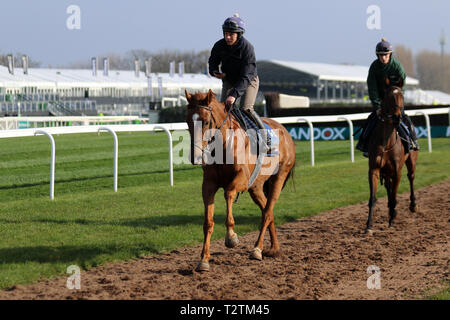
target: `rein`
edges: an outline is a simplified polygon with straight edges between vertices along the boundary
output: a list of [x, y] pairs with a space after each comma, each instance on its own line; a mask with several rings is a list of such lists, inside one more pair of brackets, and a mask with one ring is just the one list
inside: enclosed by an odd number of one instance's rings
[[[395, 116], [391, 114], [384, 114], [382, 113], [378, 118], [380, 121], [384, 123], [385, 122], [392, 119]], [[382, 153], [386, 153], [392, 150], [393, 150], [399, 139], [399, 134], [397, 129], [395, 127], [396, 133], [396, 138], [394, 143], [389, 150], [385, 150], [386, 146], [383, 146], [383, 150]], [[396, 109], [403, 108], [403, 106], [395, 106]], [[401, 136], [400, 139], [402, 139]]]
[[383, 146], [383, 150], [382, 153], [386, 153], [392, 150], [393, 150], [399, 139], [398, 138], [399, 135], [397, 131], [396, 132], [396, 138], [394, 143], [391, 147], [390, 149], [386, 150], [385, 151], [385, 146]]
[[[193, 145], [201, 150], [203, 155], [206, 153], [211, 155], [211, 151], [209, 151], [209, 147], [215, 139], [218, 131], [219, 133], [225, 124], [230, 116], [230, 114], [234, 107], [234, 103], [229, 109], [224, 120], [220, 126], [215, 128], [217, 130], [214, 135], [214, 136], [209, 139], [207, 144], [204, 148], [196, 145]], [[203, 108], [210, 112], [211, 118], [212, 120], [213, 118], [215, 125], [216, 123], [215, 119], [214, 117], [212, 111], [213, 110], [211, 106], [198, 106], [199, 108]], [[212, 121], [210, 121], [210, 125], [209, 129], [213, 129], [212, 125]], [[231, 125], [230, 123], [230, 127], [231, 129]]]

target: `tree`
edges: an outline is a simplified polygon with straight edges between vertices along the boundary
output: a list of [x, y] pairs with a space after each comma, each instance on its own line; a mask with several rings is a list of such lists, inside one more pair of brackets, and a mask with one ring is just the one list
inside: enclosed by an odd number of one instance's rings
[[129, 62], [131, 66], [134, 66], [134, 60], [139, 59], [141, 63], [141, 70], [145, 70], [145, 66], [143, 62], [148, 59], [151, 59], [151, 72], [169, 72], [169, 63], [172, 61], [179, 62], [184, 60], [185, 72], [190, 73], [200, 73], [206, 70], [207, 61], [210, 53], [209, 49], [197, 52], [193, 51], [163, 50], [156, 53], [152, 53], [146, 50], [140, 49], [128, 51], [125, 59]]
[[[24, 54], [19, 52], [15, 52], [17, 53], [13, 54], [15, 67], [22, 67], [22, 57]], [[35, 60], [30, 57], [28, 57], [28, 67], [39, 67], [41, 66], [41, 62]], [[0, 65], [8, 66], [8, 54], [0, 54]]]
[[438, 52], [423, 50], [416, 57], [417, 72], [421, 87], [422, 89], [439, 90], [445, 92], [450, 93], [450, 55], [444, 55], [443, 60]]
[[[134, 49], [127, 52], [123, 55], [112, 53], [102, 55], [97, 57], [98, 61], [98, 68], [102, 69], [103, 58], [108, 57], [109, 59], [109, 65], [111, 70], [134, 70], [134, 61], [139, 58], [140, 68], [141, 71], [145, 71], [145, 60], [151, 60], [151, 73], [165, 73], [169, 72], [169, 63], [173, 61], [177, 62], [184, 61], [184, 70], [188, 73], [202, 73], [206, 72], [207, 62], [210, 54], [210, 50], [203, 50], [198, 52], [192, 51], [164, 50], [154, 53], [144, 49]], [[91, 59], [86, 59], [86, 60], [75, 62], [68, 65], [69, 68], [78, 69], [91, 69]]]
[[414, 66], [414, 62], [413, 55], [411, 49], [407, 48], [402, 45], [396, 45], [394, 49], [394, 54], [396, 57], [401, 63], [404, 68], [407, 75], [408, 76], [415, 78]]

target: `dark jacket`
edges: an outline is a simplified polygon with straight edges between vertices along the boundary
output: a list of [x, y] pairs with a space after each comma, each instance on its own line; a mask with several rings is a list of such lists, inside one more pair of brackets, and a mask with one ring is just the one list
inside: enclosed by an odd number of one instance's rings
[[231, 46], [227, 45], [225, 39], [222, 39], [216, 42], [213, 47], [209, 59], [209, 73], [213, 76], [214, 71], [219, 72], [219, 66], [221, 63], [221, 71], [226, 74], [226, 77], [222, 80], [227, 82], [233, 86], [233, 88], [230, 92], [229, 95], [237, 98], [243, 95], [252, 79], [257, 76], [256, 59], [253, 46], [250, 42], [243, 37], [241, 37], [235, 45]]
[[393, 77], [400, 78], [405, 80], [406, 76], [405, 72], [401, 64], [398, 60], [391, 56], [389, 63], [384, 66], [378, 59], [373, 62], [370, 67], [367, 79], [367, 83], [369, 95], [374, 111], [379, 108], [384, 97], [384, 92], [385, 84], [384, 82], [386, 77], [392, 78]]

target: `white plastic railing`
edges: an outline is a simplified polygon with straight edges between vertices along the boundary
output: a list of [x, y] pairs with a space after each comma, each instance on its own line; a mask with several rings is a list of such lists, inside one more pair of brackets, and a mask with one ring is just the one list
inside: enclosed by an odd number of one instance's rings
[[310, 131], [310, 152], [311, 162], [311, 166], [314, 166], [315, 162], [314, 147], [314, 134], [313, 125], [311, 120], [306, 118], [297, 118], [297, 123], [301, 122], [305, 122], [308, 124]]
[[114, 192], [117, 192], [118, 178], [118, 139], [116, 134], [115, 131], [108, 127], [100, 127], [99, 129], [98, 127], [98, 132], [102, 131], [106, 131], [110, 132], [113, 136], [114, 140], [114, 185], [113, 183], [114, 188]]
[[[55, 144], [52, 135], [57, 134], [86, 133], [93, 132], [97, 132], [101, 130], [109, 130], [115, 137], [115, 150], [114, 191], [117, 191], [117, 151], [118, 145], [116, 132], [130, 132], [163, 130], [168, 134], [169, 148], [169, 159], [170, 185], [173, 186], [173, 162], [172, 137], [169, 130], [188, 130], [187, 123], [170, 123], [168, 124], [146, 124], [124, 125], [111, 125], [107, 127], [95, 125], [85, 126], [53, 127], [43, 128], [39, 130], [33, 129], [0, 130], [0, 138], [7, 138], [31, 136], [39, 134], [44, 134], [48, 136], [51, 141], [52, 152], [51, 157], [51, 173], [50, 198], [54, 199], [54, 177], [55, 155]], [[314, 138], [313, 123], [324, 122], [334, 122], [347, 121], [350, 128], [350, 137], [351, 161], [354, 162], [353, 129], [353, 120], [363, 120], [367, 118], [369, 113], [354, 114], [325, 116], [293, 117], [280, 117], [272, 119], [284, 124], [306, 122], [310, 129], [310, 138], [311, 164], [313, 167], [315, 163], [314, 154]], [[429, 115], [442, 114], [448, 113], [450, 122], [450, 108], [435, 108], [433, 109], [411, 110], [405, 111], [405, 113], [412, 116], [423, 115], [426, 121], [428, 144], [428, 151], [432, 153], [431, 134]]]
[[429, 115], [426, 113], [422, 111], [416, 111], [415, 115], [423, 115], [425, 118], [427, 130], [428, 149], [428, 150], [431, 154], [432, 150], [431, 135], [431, 129]]
[[124, 122], [130, 123], [136, 120], [148, 122], [148, 119], [140, 118], [137, 116], [83, 116], [58, 116], [52, 117], [48, 116], [42, 117], [37, 117], [29, 116], [27, 117], [6, 117], [0, 118], [0, 132], [3, 130], [9, 130], [20, 129], [20, 126], [25, 124], [27, 128], [38, 128], [39, 125], [43, 127], [65, 126], [69, 125], [73, 126], [99, 124], [108, 124]]
[[342, 116], [338, 118], [338, 120], [342, 120], [347, 121], [347, 122], [349, 126], [349, 130], [350, 146], [351, 162], [354, 162], [354, 146], [353, 129], [353, 125], [352, 121], [348, 118], [344, 116]]
[[50, 139], [51, 145], [50, 170], [50, 199], [54, 201], [54, 191], [55, 171], [55, 142], [53, 136], [44, 130], [36, 130], [34, 134], [34, 135], [38, 135], [41, 134], [45, 135]]
[[166, 127], [157, 125], [159, 126], [154, 126], [154, 130], [159, 129], [161, 129], [165, 131], [168, 137], [169, 145], [169, 165], [170, 181], [170, 185], [173, 186], [173, 147], [172, 136], [170, 132]]

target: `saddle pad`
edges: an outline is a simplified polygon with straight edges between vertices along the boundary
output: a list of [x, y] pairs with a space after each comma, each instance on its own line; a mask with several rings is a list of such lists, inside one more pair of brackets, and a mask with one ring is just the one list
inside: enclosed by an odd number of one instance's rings
[[[247, 131], [251, 129], [258, 133], [257, 136], [258, 141], [255, 141], [257, 144], [261, 138], [260, 130], [255, 121], [244, 112], [242, 112], [238, 109], [233, 109], [231, 112], [236, 118], [242, 127]], [[267, 131], [269, 143], [271, 147], [270, 152], [265, 156], [271, 157], [275, 156], [279, 154], [277, 148], [279, 144], [279, 138], [271, 127], [265, 123], [264, 124]]]

